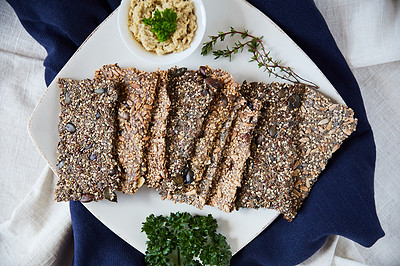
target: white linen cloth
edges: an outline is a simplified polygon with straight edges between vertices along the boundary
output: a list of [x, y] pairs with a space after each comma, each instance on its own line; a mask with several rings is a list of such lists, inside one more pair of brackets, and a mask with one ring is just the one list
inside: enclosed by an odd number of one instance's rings
[[27, 126], [31, 113], [45, 90], [43, 61], [46, 55], [45, 51], [22, 27], [11, 7], [4, 0], [0, 0], [0, 165], [0, 265], [53, 265], [70, 264], [72, 256], [71, 252], [73, 247], [72, 232], [68, 203], [55, 204], [53, 200], [55, 181], [54, 175], [34, 146], [28, 135]]
[[[0, 265], [67, 265], [71, 263], [73, 244], [71, 224], [68, 203], [54, 203], [53, 192], [56, 180], [30, 139], [26, 128], [31, 112], [45, 90], [43, 61], [46, 55], [45, 50], [25, 32], [10, 6], [4, 0], [0, 0], [0, 181]], [[400, 175], [400, 79], [400, 1], [371, 0], [367, 1], [357, 0], [315, 0], [316, 4], [323, 15], [338, 45], [350, 66], [360, 86], [369, 119], [373, 129], [377, 148], [377, 156], [375, 182], [375, 193], [378, 216], [387, 235], [370, 248], [365, 248], [347, 239], [336, 236], [330, 236], [325, 244], [316, 254], [301, 265], [398, 265], [400, 260], [400, 186], [398, 182]]]
[[316, 5], [324, 17], [341, 51], [352, 69], [387, 63], [400, 60], [400, 2], [397, 0], [335, 0], [328, 1], [320, 0], [315, 0]]

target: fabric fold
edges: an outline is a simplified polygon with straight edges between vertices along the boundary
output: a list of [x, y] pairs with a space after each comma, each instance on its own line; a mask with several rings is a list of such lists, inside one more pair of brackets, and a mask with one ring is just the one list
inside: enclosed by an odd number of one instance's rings
[[[10, 219], [0, 224], [0, 255], [2, 265], [38, 265], [42, 264], [57, 265], [70, 261], [72, 256], [71, 252], [72, 238], [70, 216], [68, 212], [68, 203], [54, 203], [54, 190], [57, 178], [48, 166], [46, 166], [31, 189], [26, 196], [14, 211]], [[62, 236], [52, 238], [48, 236], [56, 232]]]

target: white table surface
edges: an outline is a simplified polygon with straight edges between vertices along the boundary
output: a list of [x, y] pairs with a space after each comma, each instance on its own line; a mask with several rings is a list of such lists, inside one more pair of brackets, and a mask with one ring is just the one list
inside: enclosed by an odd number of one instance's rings
[[[73, 248], [72, 231], [68, 203], [56, 203], [51, 200], [56, 179], [32, 143], [27, 132], [27, 122], [34, 107], [45, 90], [43, 61], [46, 56], [45, 50], [24, 30], [12, 9], [5, 0], [0, 0], [0, 189], [0, 265], [51, 265], [70, 264]], [[375, 193], [377, 212], [386, 235], [370, 248], [365, 248], [347, 239], [332, 235], [322, 248], [302, 265], [399, 265], [400, 261], [400, 180], [400, 28], [400, 7], [398, 1], [370, 0], [334, 0], [330, 1], [318, 0], [315, 2], [325, 19], [341, 51], [345, 57], [359, 84], [364, 100], [369, 120], [373, 128], [377, 149], [377, 155], [375, 181]]]

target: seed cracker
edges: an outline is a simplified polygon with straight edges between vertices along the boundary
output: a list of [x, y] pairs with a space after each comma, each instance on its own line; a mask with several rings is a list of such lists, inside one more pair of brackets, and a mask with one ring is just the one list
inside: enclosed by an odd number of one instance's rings
[[212, 193], [209, 200], [208, 204], [226, 212], [230, 212], [234, 209], [237, 192], [237, 189], [241, 186], [242, 174], [246, 161], [250, 155], [250, 146], [253, 134], [254, 126], [255, 128], [261, 107], [261, 103], [256, 98], [252, 101], [248, 101], [245, 107], [238, 112], [238, 116], [233, 125], [230, 139], [227, 146], [224, 151], [224, 157], [218, 171], [219, 178], [213, 181]]
[[220, 84], [221, 88], [211, 105], [209, 112], [204, 123], [201, 136], [197, 139], [193, 155], [189, 162], [190, 168], [193, 174], [193, 180], [190, 184], [186, 184], [182, 189], [173, 194], [171, 199], [177, 202], [182, 202], [193, 205], [200, 209], [204, 207], [211, 188], [212, 180], [216, 178], [215, 174], [217, 166], [220, 160], [223, 149], [233, 120], [236, 116], [237, 110], [245, 103], [243, 98], [241, 102], [238, 98], [240, 85], [234, 81], [233, 76], [227, 72], [220, 69], [214, 70], [207, 66], [201, 66], [200, 70], [205, 78], [209, 78], [215, 80]]
[[257, 125], [254, 132], [254, 136], [251, 147], [251, 155], [247, 163], [243, 179], [242, 186], [238, 192], [237, 207], [256, 208], [262, 207], [276, 210], [282, 213], [287, 213], [291, 206], [291, 199], [290, 194], [294, 184], [292, 176], [294, 163], [298, 157], [293, 139], [297, 131], [296, 126], [299, 121], [298, 112], [300, 105], [295, 108], [288, 108], [288, 100], [290, 96], [285, 87], [281, 89], [274, 89], [269, 86], [255, 83], [250, 84], [243, 84], [243, 93], [248, 97], [259, 97], [263, 94], [264, 104]]
[[[238, 194], [237, 207], [243, 207], [258, 208], [263, 207], [275, 209], [284, 215], [285, 219], [292, 221], [296, 215], [304, 200], [308, 195], [312, 187], [325, 167], [328, 160], [350, 134], [355, 130], [357, 121], [352, 110], [344, 105], [334, 103], [323, 95], [312, 88], [303, 84], [287, 84], [271, 83], [270, 88], [270, 97], [268, 101], [269, 110], [265, 117], [259, 120], [265, 125], [258, 125], [261, 134], [256, 131], [259, 135], [254, 137], [253, 144], [256, 146], [249, 162], [242, 187]], [[275, 123], [276, 130], [272, 130], [276, 136], [272, 139], [271, 134], [262, 134], [271, 130], [271, 120]], [[279, 117], [286, 117], [286, 122], [279, 120]], [[266, 145], [273, 147], [272, 149], [265, 149]], [[281, 134], [285, 138], [278, 138]]]
[[123, 90], [119, 99], [121, 103], [118, 108], [119, 130], [119, 134], [117, 146], [119, 161], [122, 167], [124, 175], [124, 181], [122, 185], [122, 191], [125, 193], [133, 194], [144, 184], [146, 172], [146, 150], [148, 146], [150, 137], [149, 128], [153, 106], [155, 98], [159, 75], [155, 72], [147, 72], [138, 70], [134, 68], [123, 68], [121, 74], [121, 90]]
[[[326, 166], [333, 153], [339, 149], [345, 139], [346, 139], [356, 130], [357, 122], [352, 109], [344, 105], [335, 103], [315, 90], [308, 86], [304, 86], [303, 104], [300, 109], [301, 113], [302, 121], [299, 125], [299, 133], [294, 141], [300, 155], [300, 160], [295, 163], [296, 167], [293, 174], [294, 182], [294, 187], [291, 193], [292, 201], [291, 211], [283, 216], [288, 220], [293, 220], [305, 199], [309, 194], [313, 186]], [[279, 86], [277, 83], [272, 86]]]
[[59, 132], [60, 140], [58, 144], [58, 150], [57, 173], [59, 178], [55, 192], [56, 201], [78, 200], [83, 201], [96, 201], [106, 198], [116, 202], [115, 191], [119, 190], [121, 184], [114, 143], [116, 132], [115, 128], [116, 120], [114, 109], [117, 101], [117, 91], [114, 83], [105, 78], [92, 80], [87, 79], [79, 81], [61, 78], [57, 81], [61, 90], [60, 99]]
[[161, 180], [165, 179], [167, 174], [166, 171], [166, 145], [165, 140], [167, 121], [168, 114], [171, 103], [167, 91], [167, 71], [160, 71], [156, 72], [159, 76], [156, 95], [156, 101], [154, 105], [150, 127], [150, 137], [149, 144], [146, 156], [147, 158], [147, 174], [145, 182], [146, 186], [153, 188], [159, 187]]
[[168, 118], [166, 139], [167, 169], [168, 173], [167, 178], [163, 180], [159, 190], [162, 198], [172, 199], [172, 195], [174, 191], [181, 190], [187, 182], [185, 176], [192, 174], [189, 163], [195, 147], [195, 143], [201, 133], [203, 123], [208, 113], [210, 104], [213, 100], [218, 89], [217, 84], [211, 83], [207, 84], [206, 80], [199, 71], [189, 70], [185, 68], [176, 68], [168, 69], [168, 74], [169, 82], [167, 87], [171, 102], [170, 112]]

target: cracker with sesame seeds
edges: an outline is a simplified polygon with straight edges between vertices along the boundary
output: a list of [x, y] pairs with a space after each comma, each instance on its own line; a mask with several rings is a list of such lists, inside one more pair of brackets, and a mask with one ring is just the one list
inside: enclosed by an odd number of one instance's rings
[[117, 91], [114, 83], [107, 78], [76, 80], [60, 78], [58, 83], [61, 90], [60, 97], [59, 133], [60, 139], [58, 146], [57, 174], [59, 178], [55, 192], [55, 201], [79, 200], [84, 202], [93, 200], [97, 201], [105, 198], [116, 202], [115, 191], [119, 189], [121, 184], [114, 143], [116, 132], [116, 119], [114, 110], [117, 99]]
[[237, 207], [258, 208], [264, 207], [276, 210], [283, 214], [285, 219], [292, 221], [295, 217], [304, 200], [308, 195], [312, 187], [325, 167], [328, 160], [341, 144], [355, 129], [357, 121], [352, 110], [344, 105], [336, 104], [312, 88], [303, 84], [289, 84], [271, 83], [267, 91], [269, 95], [265, 108], [265, 114], [259, 119], [252, 145], [252, 153], [248, 162], [241, 188], [238, 192]]
[[167, 124], [166, 145], [167, 163], [166, 167], [168, 172], [167, 177], [160, 183], [162, 183], [158, 189], [162, 198], [172, 199], [172, 195], [177, 191], [181, 190], [191, 182], [193, 177], [193, 173], [189, 164], [195, 148], [196, 141], [202, 133], [202, 126], [209, 110], [210, 105], [219, 89], [219, 85], [213, 80], [208, 80], [201, 74], [199, 70], [188, 70], [185, 68], [177, 68], [175, 67], [168, 70], [168, 78], [169, 80], [167, 88], [171, 103]]
[[257, 123], [257, 121], [261, 107], [261, 103], [256, 99], [251, 101], [247, 101], [246, 105], [241, 109], [239, 111], [232, 127], [228, 143], [224, 148], [223, 159], [218, 167], [217, 174], [218, 178], [213, 180], [212, 189], [207, 202], [208, 204], [226, 212], [230, 212], [234, 209], [236, 196], [238, 187], [240, 187], [243, 175], [242, 174], [246, 161], [250, 154], [250, 146], [254, 128]]
[[242, 93], [249, 98], [259, 98], [261, 94], [265, 100], [258, 122], [254, 132], [254, 137], [251, 146], [251, 156], [247, 162], [241, 187], [238, 191], [238, 195], [236, 203], [236, 207], [257, 208], [261, 207], [278, 210], [281, 213], [287, 213], [291, 206], [291, 202], [290, 193], [293, 188], [293, 180], [292, 175], [293, 169], [292, 165], [297, 159], [297, 153], [292, 139], [296, 133], [296, 124], [298, 121], [298, 108], [288, 108], [288, 100], [291, 92], [287, 94], [285, 86], [278, 90], [262, 84], [252, 83], [250, 84], [244, 83]]
[[157, 87], [155, 104], [153, 109], [149, 132], [150, 132], [150, 136], [148, 148], [146, 156], [147, 172], [145, 181], [145, 185], [152, 188], [157, 188], [162, 180], [166, 178], [166, 145], [165, 140], [167, 121], [170, 105], [170, 100], [167, 91], [167, 71], [158, 70], [157, 73], [159, 77]]
[[[301, 122], [298, 127], [298, 133], [294, 141], [301, 159], [294, 163], [294, 167], [293, 177], [294, 187], [291, 193], [292, 202], [290, 211], [283, 216], [288, 220], [293, 220], [305, 199], [309, 194], [313, 186], [326, 166], [333, 153], [339, 149], [345, 139], [346, 139], [356, 130], [357, 122], [352, 109], [344, 105], [335, 103], [315, 90], [308, 86], [304, 86], [304, 92], [300, 109]], [[278, 86], [278, 84], [273, 84], [273, 86]]]
[[205, 78], [216, 80], [219, 84], [221, 88], [214, 100], [211, 104], [209, 112], [204, 123], [201, 136], [196, 141], [193, 155], [189, 162], [190, 170], [193, 174], [193, 181], [189, 183], [176, 193], [172, 195], [171, 199], [177, 202], [182, 202], [193, 205], [200, 209], [204, 207], [207, 198], [211, 188], [212, 180], [216, 178], [216, 168], [218, 164], [233, 120], [239, 106], [245, 104], [238, 99], [240, 85], [234, 81], [233, 76], [227, 72], [220, 69], [214, 70], [207, 66], [201, 66], [199, 70]]
[[118, 158], [123, 171], [123, 178], [122, 191], [125, 193], [133, 194], [144, 184], [146, 172], [146, 150], [148, 146], [150, 138], [149, 127], [152, 115], [152, 111], [155, 100], [157, 87], [159, 76], [156, 72], [147, 72], [132, 68], [123, 68], [121, 72], [120, 84], [121, 92], [118, 109], [119, 133], [117, 143]]

